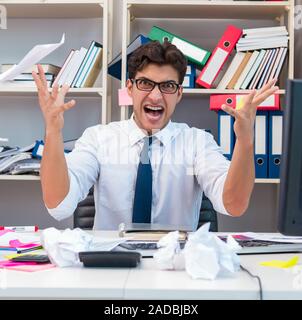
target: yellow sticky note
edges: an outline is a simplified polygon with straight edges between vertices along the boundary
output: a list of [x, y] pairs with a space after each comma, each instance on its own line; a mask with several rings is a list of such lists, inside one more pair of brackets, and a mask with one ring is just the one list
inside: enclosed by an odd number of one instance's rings
[[287, 268], [295, 266], [298, 262], [299, 258], [299, 256], [294, 256], [294, 257], [286, 261], [278, 260], [274, 260], [262, 262], [261, 261], [260, 265], [264, 266], [280, 268]]
[[244, 97], [240, 97], [239, 99], [238, 97], [238, 100], [236, 104], [236, 109], [238, 110], [242, 108], [244, 104]]
[[39, 252], [35, 252], [23, 253], [19, 254], [17, 253], [6, 255], [4, 257], [5, 259], [9, 259], [9, 260], [13, 258], [22, 256], [28, 254], [32, 254], [30, 255], [37, 254], [42, 254]]

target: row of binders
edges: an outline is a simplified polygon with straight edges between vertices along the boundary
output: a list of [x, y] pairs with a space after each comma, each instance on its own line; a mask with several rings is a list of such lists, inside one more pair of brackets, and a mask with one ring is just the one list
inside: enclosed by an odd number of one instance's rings
[[[282, 133], [283, 113], [281, 110], [267, 111], [263, 111], [259, 110], [256, 115], [254, 133], [254, 146], [255, 172], [256, 178], [279, 178], [282, 149]], [[233, 128], [234, 122], [234, 118], [228, 114], [221, 110], [218, 113], [218, 143], [222, 149], [225, 157], [231, 160], [235, 144], [235, 136]]]
[[[147, 37], [141, 34], [136, 37], [127, 47], [127, 58], [139, 46], [151, 40], [157, 40], [162, 43], [165, 39], [178, 47], [188, 59], [189, 67], [183, 85], [186, 88], [193, 88], [196, 86], [201, 86], [206, 88], [231, 89], [251, 89], [255, 88], [259, 89], [271, 79], [278, 78], [286, 59], [288, 48], [288, 33], [285, 26], [257, 28], [251, 29], [241, 29], [233, 25], [228, 25], [218, 42], [215, 48], [212, 52], [157, 26], [152, 27]], [[117, 79], [121, 79], [121, 53], [110, 62], [108, 69], [108, 73]]]

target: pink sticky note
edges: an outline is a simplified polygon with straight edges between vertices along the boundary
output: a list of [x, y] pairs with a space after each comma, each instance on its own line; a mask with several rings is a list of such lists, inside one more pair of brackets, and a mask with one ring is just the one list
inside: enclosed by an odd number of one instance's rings
[[11, 267], [15, 266], [28, 265], [35, 265], [38, 263], [34, 262], [16, 262], [8, 260], [2, 260], [4, 261], [0, 261], [0, 268]]
[[50, 269], [56, 267], [54, 264], [48, 263], [44, 264], [43, 262], [43, 264], [29, 265], [23, 265], [13, 266], [8, 269], [13, 270], [20, 271], [31, 272], [40, 271]]
[[118, 90], [118, 102], [119, 106], [124, 106], [133, 105], [133, 101], [131, 97], [129, 95], [127, 91], [127, 88], [123, 88]]
[[9, 243], [10, 246], [16, 248], [29, 248], [34, 247], [40, 244], [32, 243], [23, 243], [21, 242], [17, 239], [13, 240], [10, 240]]

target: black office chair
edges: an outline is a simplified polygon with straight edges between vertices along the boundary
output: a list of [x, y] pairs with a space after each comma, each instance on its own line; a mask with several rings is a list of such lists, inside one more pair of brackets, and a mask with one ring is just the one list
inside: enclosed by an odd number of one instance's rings
[[[77, 208], [74, 213], [74, 228], [78, 227], [82, 229], [92, 229], [94, 221], [95, 211], [94, 199], [93, 192], [93, 187], [86, 198], [78, 204]], [[211, 201], [204, 195], [203, 198], [200, 211], [200, 215], [198, 224], [198, 228], [203, 224], [210, 221], [210, 231], [216, 232], [218, 231], [218, 227], [217, 214], [212, 205]]]

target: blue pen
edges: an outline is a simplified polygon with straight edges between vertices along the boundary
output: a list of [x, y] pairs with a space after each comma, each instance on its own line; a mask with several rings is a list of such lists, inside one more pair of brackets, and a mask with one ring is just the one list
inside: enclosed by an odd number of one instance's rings
[[9, 247], [5, 248], [0, 247], [0, 250], [9, 251], [16, 251], [16, 248], [7, 248]]

